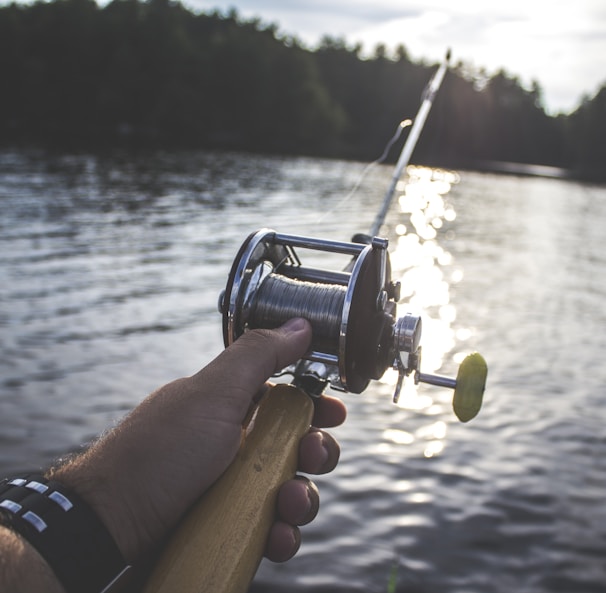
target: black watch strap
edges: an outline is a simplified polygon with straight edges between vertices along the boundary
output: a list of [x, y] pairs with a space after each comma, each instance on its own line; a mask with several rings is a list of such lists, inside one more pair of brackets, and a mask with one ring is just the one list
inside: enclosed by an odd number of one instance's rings
[[0, 522], [22, 536], [33, 545], [50, 566], [68, 593], [96, 593], [107, 592], [129, 569], [112, 537], [102, 522], [93, 511], [80, 497], [57, 482], [35, 474], [26, 474], [0, 480]]

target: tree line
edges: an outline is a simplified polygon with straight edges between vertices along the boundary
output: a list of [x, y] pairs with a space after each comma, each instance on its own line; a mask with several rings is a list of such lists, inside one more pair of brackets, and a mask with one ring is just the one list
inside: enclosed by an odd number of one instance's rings
[[[411, 60], [403, 44], [391, 55], [379, 44], [371, 57], [363, 57], [361, 45], [348, 46], [343, 40], [327, 37], [312, 50], [291, 36], [280, 34], [276, 25], [241, 19], [235, 9], [225, 13], [194, 13], [173, 0], [114, 0], [101, 8], [94, 0], [53, 0], [26, 5], [12, 4], [0, 7], [0, 71], [3, 77], [0, 98], [0, 143], [4, 145], [42, 145], [51, 147], [92, 149], [117, 146], [231, 149], [373, 160], [380, 153], [401, 119], [415, 115], [424, 89], [436, 65]], [[460, 62], [452, 67], [437, 98], [414, 157], [419, 162], [444, 166], [478, 166], [491, 161], [508, 161], [566, 167], [586, 176], [606, 177], [606, 86], [568, 115], [550, 116], [544, 110], [540, 85], [535, 82], [529, 90], [505, 70], [489, 75]]]

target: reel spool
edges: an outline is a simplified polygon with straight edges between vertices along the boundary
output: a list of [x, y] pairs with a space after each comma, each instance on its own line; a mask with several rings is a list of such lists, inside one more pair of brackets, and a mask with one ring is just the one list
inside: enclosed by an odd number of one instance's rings
[[[401, 286], [392, 280], [386, 239], [372, 238], [369, 243], [346, 243], [278, 233], [268, 229], [262, 229], [248, 237], [234, 260], [225, 290], [221, 297], [219, 309], [223, 317], [224, 344], [228, 346], [249, 329], [278, 327], [292, 317], [304, 317], [311, 323], [313, 334], [311, 350], [290, 372], [295, 376], [294, 384], [313, 395], [319, 395], [328, 383], [337, 390], [361, 393], [372, 379], [379, 379], [391, 365], [400, 372], [393, 400], [397, 402], [404, 377], [414, 371], [415, 381], [456, 389], [453, 404], [458, 417], [464, 421], [471, 419], [480, 409], [487, 373], [486, 364], [479, 354], [470, 355], [462, 364], [456, 379], [420, 373], [421, 318], [410, 313], [396, 319], [396, 310]], [[349, 255], [351, 259], [345, 271], [333, 271], [303, 266], [295, 248]]]

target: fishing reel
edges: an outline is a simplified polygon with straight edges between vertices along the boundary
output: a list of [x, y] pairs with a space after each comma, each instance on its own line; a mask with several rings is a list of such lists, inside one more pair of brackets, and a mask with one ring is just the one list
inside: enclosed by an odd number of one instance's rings
[[[274, 329], [294, 317], [304, 317], [310, 322], [313, 332], [311, 349], [294, 367], [287, 370], [294, 375], [294, 384], [312, 395], [320, 395], [326, 386], [345, 392], [362, 393], [372, 379], [379, 379], [390, 366], [399, 371], [393, 402], [398, 400], [404, 378], [414, 372], [414, 381], [455, 389], [453, 406], [459, 419], [466, 421], [474, 417], [480, 410], [487, 372], [486, 363], [478, 353], [468, 356], [461, 365], [456, 379], [421, 372], [421, 317], [409, 313], [396, 318], [397, 303], [400, 297], [400, 283], [392, 281], [387, 239], [362, 236], [359, 241], [350, 243], [277, 233], [272, 230], [264, 229], [250, 235], [242, 245], [233, 263], [219, 306], [223, 319], [223, 334], [225, 345], [230, 345], [247, 330], [259, 328]], [[319, 251], [349, 256], [349, 263], [342, 272], [304, 266], [296, 249]]]

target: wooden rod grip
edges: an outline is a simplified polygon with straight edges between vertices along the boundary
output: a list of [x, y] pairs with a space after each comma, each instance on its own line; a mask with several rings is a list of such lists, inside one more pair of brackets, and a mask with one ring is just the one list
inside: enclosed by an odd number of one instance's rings
[[248, 425], [246, 435], [234, 460], [217, 482], [212, 486], [185, 516], [163, 552], [144, 589], [144, 593], [246, 593], [262, 558], [270, 528], [275, 518], [277, 492], [283, 483], [294, 476], [297, 468], [299, 442], [310, 426], [313, 413], [313, 403], [308, 395], [293, 386], [278, 385], [271, 388], [263, 397]]

